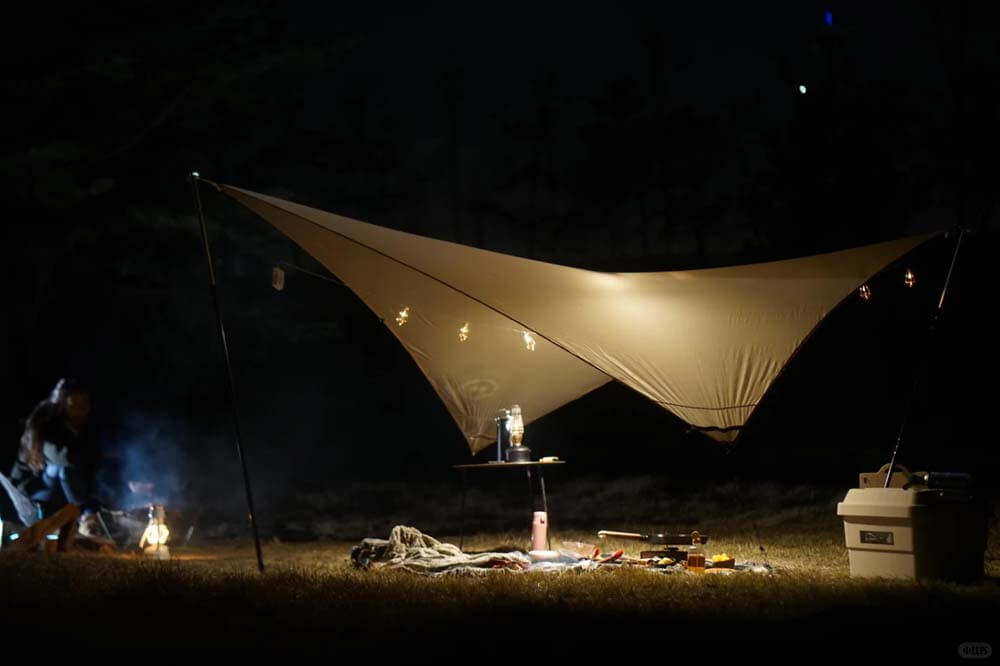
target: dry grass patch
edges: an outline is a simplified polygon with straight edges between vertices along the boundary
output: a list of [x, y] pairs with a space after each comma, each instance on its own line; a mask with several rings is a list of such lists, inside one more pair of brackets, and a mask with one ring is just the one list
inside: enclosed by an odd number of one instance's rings
[[[263, 576], [255, 571], [253, 549], [247, 541], [229, 541], [174, 551], [178, 558], [168, 563], [84, 555], [0, 555], [0, 622], [20, 636], [43, 628], [31, 618], [75, 618], [67, 632], [85, 635], [94, 627], [117, 626], [119, 643], [140, 645], [150, 625], [165, 627], [177, 645], [227, 649], [335, 652], [347, 645], [372, 648], [419, 641], [479, 641], [489, 634], [536, 626], [583, 641], [658, 640], [670, 635], [712, 640], [718, 631], [742, 641], [813, 640], [819, 633], [842, 636], [830, 649], [867, 635], [883, 641], [887, 627], [923, 641], [924, 649], [953, 655], [958, 642], [996, 635], [995, 618], [1000, 616], [1000, 539], [994, 522], [990, 537], [985, 579], [977, 585], [850, 579], [841, 525], [825, 503], [814, 507], [791, 507], [777, 515], [744, 514], [703, 521], [698, 528], [712, 535], [708, 553], [726, 552], [741, 561], [767, 562], [778, 569], [774, 576], [744, 573], [729, 576], [666, 574], [635, 568], [554, 574], [497, 572], [486, 577], [424, 577], [397, 570], [362, 571], [352, 568], [348, 557], [354, 541], [320, 541], [292, 544], [270, 541], [264, 546], [268, 569]], [[526, 546], [526, 532], [479, 533], [465, 539], [466, 551]], [[553, 548], [566, 539], [637, 552], [643, 547], [635, 542], [598, 542], [593, 531], [554, 530]], [[635, 523], [623, 527], [651, 530], [672, 528]], [[433, 534], [439, 538], [457, 543], [457, 535]]]

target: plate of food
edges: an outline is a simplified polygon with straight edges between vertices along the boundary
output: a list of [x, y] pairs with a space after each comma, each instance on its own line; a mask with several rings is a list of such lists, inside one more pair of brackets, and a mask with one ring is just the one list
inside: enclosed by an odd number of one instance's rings
[[720, 569], [725, 568], [731, 569], [735, 567], [735, 558], [732, 557], [724, 553], [713, 555], [711, 559], [711, 567]]

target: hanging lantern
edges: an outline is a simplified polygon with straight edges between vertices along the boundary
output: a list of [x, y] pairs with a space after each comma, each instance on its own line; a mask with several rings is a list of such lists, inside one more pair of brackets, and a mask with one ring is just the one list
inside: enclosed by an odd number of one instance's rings
[[149, 522], [139, 542], [139, 549], [145, 554], [160, 559], [169, 559], [169, 550], [166, 545], [169, 535], [169, 530], [165, 522], [165, 507], [161, 505], [151, 505], [148, 512]]
[[459, 330], [459, 339], [462, 343], [467, 340], [469, 336], [469, 324], [466, 322]]
[[535, 351], [536, 342], [532, 335], [529, 332], [525, 331], [523, 333], [523, 339], [527, 350], [531, 351]]
[[859, 292], [861, 299], [865, 301], [869, 301], [871, 297], [871, 291], [870, 287], [866, 284], [865, 284], [860, 287]]
[[404, 307], [404, 309], [399, 312], [396, 318], [397, 325], [401, 327], [408, 322], [408, 307]]
[[281, 268], [276, 266], [272, 268], [272, 288], [277, 291], [283, 291], [285, 286], [285, 271]]
[[916, 279], [915, 275], [911, 269], [907, 269], [904, 275], [904, 283], [907, 287], [912, 288], [915, 284]]

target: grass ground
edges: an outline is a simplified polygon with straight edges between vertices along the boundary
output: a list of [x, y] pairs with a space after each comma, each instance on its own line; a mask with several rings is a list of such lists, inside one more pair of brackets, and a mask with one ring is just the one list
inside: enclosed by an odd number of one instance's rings
[[[174, 560], [166, 563], [97, 555], [0, 555], [0, 619], [6, 636], [70, 639], [77, 646], [129, 654], [159, 649], [191, 655], [234, 652], [343, 654], [346, 650], [362, 650], [374, 657], [415, 648], [428, 659], [460, 647], [467, 659], [491, 661], [511, 650], [515, 658], [525, 658], [530, 643], [551, 654], [614, 659], [645, 655], [667, 659], [696, 651], [706, 657], [762, 658], [780, 662], [840, 654], [863, 662], [912, 656], [934, 663], [957, 659], [960, 643], [985, 640], [1000, 649], [1000, 533], [992, 523], [983, 581], [973, 585], [850, 579], [842, 525], [824, 501], [762, 512], [742, 511], [701, 521], [698, 528], [713, 535], [707, 551], [772, 564], [778, 571], [772, 576], [741, 574], [726, 577], [658, 574], [634, 569], [558, 575], [499, 573], [488, 578], [423, 578], [400, 571], [360, 571], [351, 567], [348, 556], [354, 541], [318, 540], [305, 543], [265, 542], [266, 573], [255, 570], [253, 547], [245, 540], [222, 540], [174, 550]], [[480, 533], [465, 539], [466, 551], [524, 545], [525, 533]], [[595, 543], [595, 532], [568, 529], [554, 533], [553, 547], [563, 540]], [[637, 550], [637, 543], [607, 543]], [[443, 540], [457, 541], [457, 535], [439, 534]]]

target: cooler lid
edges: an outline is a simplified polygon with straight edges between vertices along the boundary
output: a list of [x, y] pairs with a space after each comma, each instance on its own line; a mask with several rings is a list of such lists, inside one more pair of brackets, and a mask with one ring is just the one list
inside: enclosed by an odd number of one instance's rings
[[849, 490], [844, 500], [837, 505], [837, 512], [839, 516], [872, 516], [892, 518], [910, 518], [914, 507], [923, 505], [920, 496], [920, 492], [914, 489], [905, 490], [901, 488], [855, 488]]

